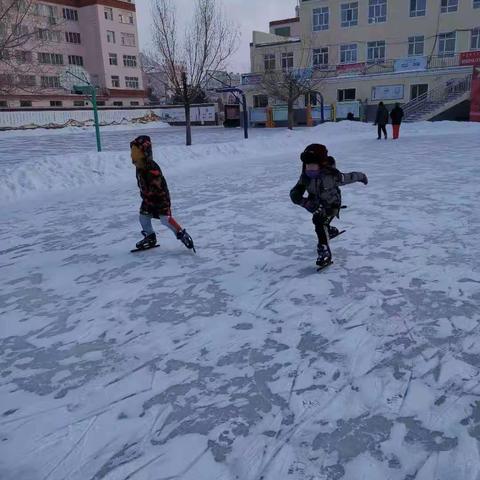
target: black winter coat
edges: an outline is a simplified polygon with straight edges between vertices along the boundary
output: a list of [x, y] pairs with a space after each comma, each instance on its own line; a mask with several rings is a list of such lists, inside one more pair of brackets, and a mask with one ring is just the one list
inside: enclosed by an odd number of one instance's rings
[[170, 196], [166, 180], [159, 166], [154, 161], [149, 161], [147, 169], [143, 170], [137, 169], [136, 176], [142, 200], [143, 200], [140, 209], [140, 213], [150, 215], [155, 218], [166, 215], [171, 215], [171, 205]]
[[392, 125], [400, 125], [404, 116], [403, 108], [399, 107], [395, 107], [390, 113], [390, 117], [392, 121]]
[[382, 107], [378, 107], [376, 117], [376, 121], [374, 122], [378, 125], [387, 125], [388, 123], [389, 117], [389, 113], [388, 109], [384, 106]]

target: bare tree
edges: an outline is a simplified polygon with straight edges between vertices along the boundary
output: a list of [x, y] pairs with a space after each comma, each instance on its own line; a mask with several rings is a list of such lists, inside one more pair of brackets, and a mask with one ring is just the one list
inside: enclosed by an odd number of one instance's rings
[[328, 68], [323, 69], [312, 67], [307, 65], [312, 65], [310, 54], [312, 48], [304, 48], [295, 52], [300, 56], [296, 63], [302, 67], [296, 69], [293, 65], [293, 52], [291, 57], [284, 58], [280, 69], [270, 70], [265, 70], [260, 87], [270, 96], [285, 103], [288, 109], [288, 129], [292, 130], [294, 125], [294, 108], [295, 104], [300, 97], [309, 95], [319, 89], [322, 83], [329, 73]]
[[52, 71], [49, 66], [36, 61], [35, 55], [42, 46], [62, 41], [61, 22], [58, 17], [56, 6], [37, 3], [33, 0], [0, 0], [0, 93], [5, 95], [15, 92], [22, 92], [33, 93], [42, 87], [36, 83], [35, 74], [40, 74]]
[[184, 106], [186, 122], [186, 145], [192, 145], [191, 132], [190, 106], [193, 99], [199, 97], [203, 86], [206, 82], [209, 72], [224, 69], [227, 61], [237, 49], [239, 37], [239, 29], [227, 17], [223, 9], [216, 0], [195, 0], [194, 14], [190, 25], [186, 29], [182, 40], [179, 36], [176, 9], [172, 0], [154, 0], [152, 12], [153, 20], [153, 33], [155, 48], [155, 54], [165, 73], [165, 80]]

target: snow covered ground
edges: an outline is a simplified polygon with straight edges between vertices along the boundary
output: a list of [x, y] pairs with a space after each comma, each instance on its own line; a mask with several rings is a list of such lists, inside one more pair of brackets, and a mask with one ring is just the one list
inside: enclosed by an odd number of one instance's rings
[[[406, 125], [400, 142], [377, 141], [372, 126], [344, 122], [300, 131], [258, 131], [250, 142], [208, 144], [208, 131], [191, 151], [180, 145], [159, 146], [154, 152], [169, 181], [175, 215], [196, 240], [198, 255], [191, 254], [158, 224], [161, 248], [135, 255], [128, 252], [139, 236], [137, 221], [138, 195], [127, 149], [132, 130], [117, 142], [117, 153], [69, 155], [72, 136], [55, 135], [55, 148], [45, 143], [45, 158], [30, 157], [27, 142], [16, 167], [3, 168], [0, 177], [0, 478], [4, 480], [285, 480], [478, 480], [480, 476], [480, 280], [479, 239], [480, 125], [447, 123]], [[342, 188], [347, 208], [338, 224], [348, 232], [332, 242], [335, 264], [319, 274], [315, 270], [315, 234], [308, 214], [290, 203], [288, 194], [300, 172], [299, 151], [312, 140], [326, 143], [343, 171], [364, 170], [371, 180], [367, 187], [357, 184]]]

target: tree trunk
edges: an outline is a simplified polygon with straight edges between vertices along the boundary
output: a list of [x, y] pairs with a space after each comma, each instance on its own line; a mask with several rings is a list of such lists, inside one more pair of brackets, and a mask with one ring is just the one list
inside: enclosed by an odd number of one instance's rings
[[293, 101], [288, 101], [288, 128], [289, 130], [293, 130], [294, 124], [294, 106]]
[[191, 124], [190, 106], [190, 102], [186, 101], [184, 105], [185, 110], [186, 128], [186, 145], [191, 147], [192, 143]]
[[183, 96], [185, 113], [186, 129], [186, 145], [191, 147], [192, 143], [191, 127], [190, 104], [190, 99], [188, 90], [187, 77], [185, 72], [182, 72], [182, 82]]

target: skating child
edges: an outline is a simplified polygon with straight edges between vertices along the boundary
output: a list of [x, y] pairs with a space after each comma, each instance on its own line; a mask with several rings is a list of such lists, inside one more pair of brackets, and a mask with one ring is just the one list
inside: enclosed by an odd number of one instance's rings
[[171, 213], [171, 204], [169, 190], [165, 179], [160, 168], [153, 160], [152, 144], [149, 136], [139, 136], [130, 143], [132, 164], [136, 167], [136, 176], [142, 200], [139, 218], [144, 238], [136, 244], [136, 249], [145, 249], [154, 247], [157, 243], [156, 235], [152, 226], [152, 218], [159, 219], [163, 225], [167, 226], [184, 245], [189, 249], [194, 249], [194, 244], [192, 239], [185, 229], [182, 228], [173, 217]]
[[[336, 169], [334, 157], [329, 157], [327, 148], [320, 144], [313, 144], [308, 146], [301, 155], [303, 166], [302, 173], [299, 180], [290, 193], [292, 202], [303, 207], [313, 214], [312, 220], [318, 237], [317, 257], [317, 267], [324, 268], [332, 262], [332, 256], [328, 241], [339, 233], [334, 227], [329, 227], [331, 222], [339, 213], [341, 206], [341, 197], [340, 186], [357, 182], [361, 182], [367, 185], [368, 179], [364, 173], [359, 172], [343, 173]], [[309, 193], [308, 197], [304, 197], [305, 192]]]

